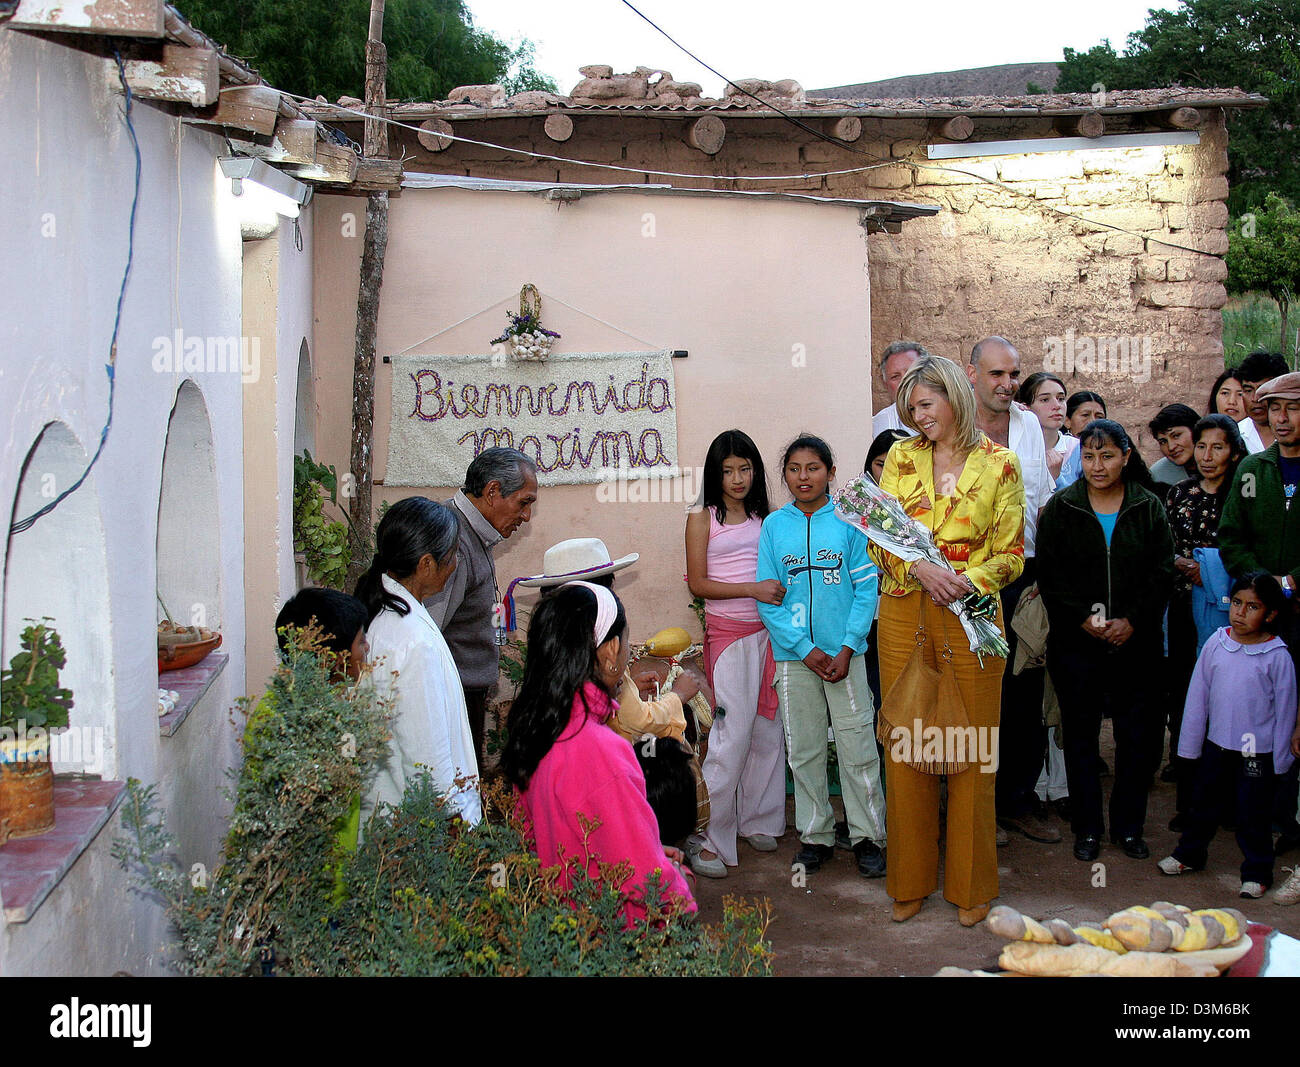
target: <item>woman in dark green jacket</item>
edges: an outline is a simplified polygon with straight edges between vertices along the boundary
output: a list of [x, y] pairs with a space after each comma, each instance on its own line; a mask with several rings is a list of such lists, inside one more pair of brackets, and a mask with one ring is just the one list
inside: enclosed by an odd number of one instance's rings
[[1111, 714], [1115, 739], [1115, 778], [1109, 805], [1110, 837], [1129, 857], [1141, 859], [1150, 856], [1143, 835], [1148, 790], [1159, 763], [1163, 731], [1162, 710], [1157, 699], [1163, 649], [1162, 620], [1175, 577], [1172, 535], [1161, 501], [1141, 484], [1146, 468], [1121, 425], [1104, 418], [1090, 423], [1080, 436], [1081, 479], [1053, 495], [1040, 516], [1037, 541], [1038, 583], [1049, 618], [1047, 665], [1061, 705], [1065, 760], [1071, 800], [1075, 858], [1089, 862], [1099, 857], [1104, 830], [1099, 758], [1099, 732], [1104, 712]]

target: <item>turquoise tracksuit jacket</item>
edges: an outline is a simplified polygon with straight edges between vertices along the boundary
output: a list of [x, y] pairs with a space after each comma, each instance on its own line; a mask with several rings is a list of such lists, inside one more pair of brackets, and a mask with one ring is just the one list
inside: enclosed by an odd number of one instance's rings
[[834, 657], [847, 645], [856, 654], [863, 653], [875, 614], [878, 594], [878, 571], [867, 553], [867, 538], [834, 515], [833, 504], [829, 503], [809, 517], [793, 502], [770, 514], [763, 523], [760, 536], [757, 580], [780, 580], [788, 590], [780, 606], [758, 602], [758, 611], [770, 635], [775, 660], [802, 660], [816, 647]]

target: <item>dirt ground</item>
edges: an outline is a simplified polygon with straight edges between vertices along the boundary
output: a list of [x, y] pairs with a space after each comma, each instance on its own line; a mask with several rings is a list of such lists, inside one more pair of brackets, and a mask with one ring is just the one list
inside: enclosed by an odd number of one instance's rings
[[[807, 878], [806, 888], [792, 887], [789, 865], [798, 845], [796, 834], [789, 826], [777, 852], [761, 854], [740, 843], [739, 864], [725, 879], [697, 879], [697, 895], [702, 919], [718, 921], [724, 895], [768, 898], [773, 912], [768, 934], [775, 953], [775, 973], [784, 976], [926, 976], [949, 964], [969, 968], [993, 967], [1002, 943], [981, 926], [967, 930], [958, 924], [956, 908], [942, 899], [941, 891], [930, 896], [919, 914], [905, 923], [894, 923], [883, 879], [867, 880], [858, 875], [852, 852], [837, 850], [834, 860]], [[1062, 917], [1071, 922], [1101, 919], [1130, 904], [1167, 900], [1193, 907], [1236, 906], [1249, 918], [1300, 938], [1300, 905], [1280, 908], [1269, 899], [1245, 900], [1238, 898], [1240, 853], [1231, 834], [1220, 831], [1212, 846], [1206, 871], [1174, 877], [1163, 875], [1155, 864], [1175, 846], [1178, 836], [1166, 828], [1173, 813], [1174, 785], [1157, 781], [1149, 799], [1146, 837], [1153, 858], [1142, 861], [1129, 859], [1116, 847], [1104, 842], [1098, 870], [1073, 858], [1070, 827], [1061, 822], [1063, 842], [1053, 845], [1038, 844], [1012, 833], [1010, 843], [998, 850], [999, 901], [1037, 918]], [[1282, 865], [1300, 864], [1300, 854], [1290, 853], [1277, 862], [1275, 886], [1286, 879]], [[1108, 722], [1103, 729], [1102, 754], [1114, 766]], [[789, 800], [788, 823], [793, 823], [793, 801]], [[1105, 777], [1102, 788], [1108, 795], [1110, 779]]]

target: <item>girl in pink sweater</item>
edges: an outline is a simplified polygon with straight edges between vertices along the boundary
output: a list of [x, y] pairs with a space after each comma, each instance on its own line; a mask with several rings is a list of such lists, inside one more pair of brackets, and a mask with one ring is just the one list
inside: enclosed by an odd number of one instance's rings
[[600, 864], [630, 863], [631, 872], [621, 884], [628, 924], [646, 917], [642, 898], [647, 877], [657, 871], [665, 900], [690, 913], [698, 909], [680, 865], [681, 854], [660, 844], [657, 820], [646, 798], [645, 779], [629, 743], [603, 724], [618, 707], [613, 698], [627, 665], [626, 618], [621, 604], [609, 589], [583, 582], [570, 582], [538, 605], [530, 620], [525, 675], [510, 713], [502, 769], [521, 794], [521, 807], [533, 833], [537, 855], [545, 866], [561, 866], [561, 885], [570, 885], [575, 865], [598, 879]]

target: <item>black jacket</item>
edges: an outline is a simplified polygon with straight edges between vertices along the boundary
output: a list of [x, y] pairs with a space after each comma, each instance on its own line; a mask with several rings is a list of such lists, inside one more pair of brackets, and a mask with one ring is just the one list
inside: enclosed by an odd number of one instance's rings
[[1127, 483], [1109, 549], [1100, 523], [1089, 502], [1087, 480], [1081, 479], [1053, 495], [1041, 513], [1036, 542], [1037, 580], [1048, 614], [1051, 635], [1056, 641], [1079, 642], [1091, 647], [1100, 643], [1083, 632], [1082, 625], [1087, 616], [1104, 612], [1104, 618], [1126, 618], [1135, 632], [1128, 643], [1145, 648], [1160, 645], [1163, 615], [1175, 581], [1174, 550], [1171, 530], [1162, 503], [1153, 493], [1132, 482]]

